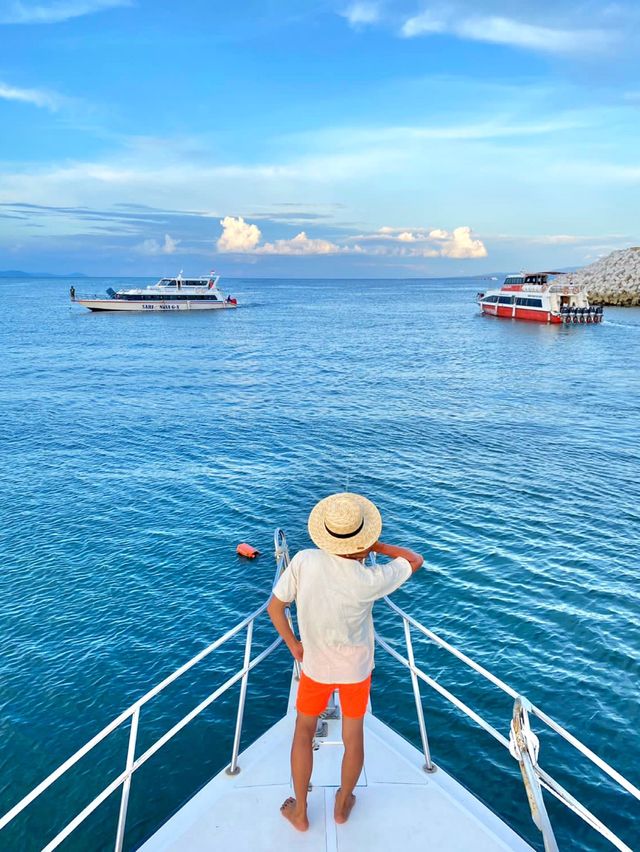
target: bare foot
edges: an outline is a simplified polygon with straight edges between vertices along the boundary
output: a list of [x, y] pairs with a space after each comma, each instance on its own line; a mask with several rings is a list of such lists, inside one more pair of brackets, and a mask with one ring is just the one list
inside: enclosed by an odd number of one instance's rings
[[280, 809], [283, 816], [290, 821], [295, 828], [300, 831], [305, 831], [309, 828], [309, 824], [306, 812], [300, 813], [297, 809], [297, 804], [295, 799], [290, 797], [285, 800]]
[[339, 788], [336, 794], [334, 813], [334, 818], [336, 823], [341, 824], [345, 823], [348, 819], [352, 809], [355, 804], [356, 799], [355, 795], [350, 794], [346, 802], [342, 796]]

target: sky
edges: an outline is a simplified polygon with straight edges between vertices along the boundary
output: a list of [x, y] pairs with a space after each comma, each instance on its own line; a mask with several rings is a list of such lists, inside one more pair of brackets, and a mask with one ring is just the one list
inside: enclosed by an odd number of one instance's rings
[[582, 266], [613, 250], [640, 243], [640, 3], [549, 0], [246, 0], [233, 4], [205, 0], [0, 0], [0, 269], [114, 275], [206, 274], [212, 269], [228, 277], [435, 277]]

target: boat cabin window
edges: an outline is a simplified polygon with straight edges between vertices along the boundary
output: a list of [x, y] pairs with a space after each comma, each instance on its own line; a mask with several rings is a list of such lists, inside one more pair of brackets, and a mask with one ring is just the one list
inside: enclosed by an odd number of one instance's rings
[[167, 301], [171, 302], [195, 300], [200, 301], [220, 301], [217, 295], [208, 293], [198, 294], [186, 294], [178, 292], [171, 293], [133, 294], [116, 294], [116, 297], [124, 299], [128, 301], [149, 301], [156, 302]]
[[492, 295], [486, 297], [482, 299], [483, 302], [488, 303], [495, 303], [499, 300], [497, 295]]
[[538, 298], [516, 297], [516, 305], [524, 306], [542, 308], [542, 299]]
[[507, 276], [505, 280], [505, 285], [511, 286], [512, 285], [519, 285], [523, 284], [525, 280], [523, 276]]
[[503, 295], [499, 296], [498, 301], [501, 304], [509, 304], [509, 305], [513, 304], [513, 296], [510, 296]]

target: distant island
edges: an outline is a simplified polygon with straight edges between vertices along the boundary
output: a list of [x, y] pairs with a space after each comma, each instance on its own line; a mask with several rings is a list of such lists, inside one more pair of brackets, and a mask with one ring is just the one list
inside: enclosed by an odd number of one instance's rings
[[76, 278], [85, 278], [89, 277], [83, 273], [74, 272], [66, 274], [40, 273], [31, 273], [18, 270], [0, 270], [0, 278], [20, 278], [35, 279], [48, 278], [53, 279]]

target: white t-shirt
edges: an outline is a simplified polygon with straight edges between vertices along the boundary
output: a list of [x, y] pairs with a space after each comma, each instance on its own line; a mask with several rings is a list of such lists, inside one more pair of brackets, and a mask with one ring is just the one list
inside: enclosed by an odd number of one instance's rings
[[302, 667], [307, 676], [320, 683], [357, 683], [367, 678], [374, 667], [374, 638], [372, 614], [373, 602], [393, 592], [412, 575], [411, 566], [405, 558], [399, 557], [385, 564], [368, 567], [356, 560], [337, 556], [321, 550], [307, 549], [296, 554], [275, 585], [274, 594], [282, 602], [289, 603], [296, 599], [298, 621], [304, 652]]

